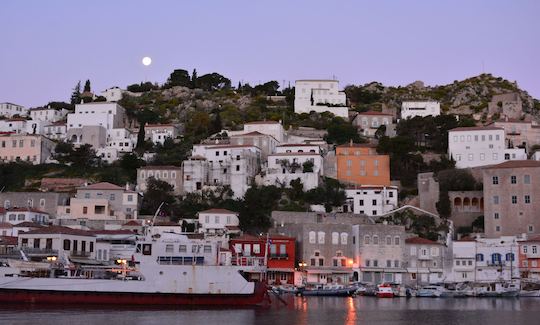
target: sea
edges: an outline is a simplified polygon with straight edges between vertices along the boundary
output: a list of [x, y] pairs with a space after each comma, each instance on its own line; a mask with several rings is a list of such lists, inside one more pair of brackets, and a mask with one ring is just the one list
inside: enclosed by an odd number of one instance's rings
[[182, 308], [118, 307], [26, 306], [6, 305], [0, 306], [0, 324], [39, 324], [69, 325], [82, 324], [131, 324], [191, 324], [195, 325], [218, 324], [222, 325], [237, 324], [277, 325], [282, 324], [409, 324], [413, 325], [446, 324], [454, 324], [458, 325], [471, 324], [507, 325], [514, 324], [540, 324], [540, 298], [404, 298], [382, 299], [371, 297], [297, 297], [292, 296], [283, 296], [283, 301], [274, 299], [269, 306], [246, 308]]

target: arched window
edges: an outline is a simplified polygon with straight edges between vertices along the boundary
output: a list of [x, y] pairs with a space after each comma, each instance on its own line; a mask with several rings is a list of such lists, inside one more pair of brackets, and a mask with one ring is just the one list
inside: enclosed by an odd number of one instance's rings
[[462, 201], [461, 198], [457, 197], [454, 200], [454, 207], [458, 209], [460, 209], [462, 205]]
[[463, 202], [463, 206], [464, 210], [469, 210], [470, 206], [470, 199], [468, 198], [464, 198]]
[[507, 253], [505, 257], [506, 259], [506, 261], [514, 261], [514, 254], [512, 253]]
[[318, 243], [320, 244], [324, 244], [325, 242], [325, 232], [320, 231], [319, 233], [318, 231]]
[[339, 243], [339, 233], [335, 232], [333, 232], [332, 235], [332, 244], [334, 245], [338, 245]]
[[341, 233], [341, 244], [343, 245], [347, 245], [348, 238], [348, 234], [346, 233]]
[[476, 261], [480, 262], [484, 261], [484, 255], [479, 253], [480, 254], [476, 254]]
[[316, 243], [316, 233], [314, 231], [310, 231], [309, 234], [309, 243], [312, 244]]

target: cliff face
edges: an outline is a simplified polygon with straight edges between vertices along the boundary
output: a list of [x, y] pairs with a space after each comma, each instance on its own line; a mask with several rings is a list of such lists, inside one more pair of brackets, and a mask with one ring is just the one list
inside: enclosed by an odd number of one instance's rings
[[346, 91], [352, 105], [360, 109], [377, 109], [382, 106], [390, 111], [398, 112], [402, 101], [411, 100], [433, 100], [441, 102], [442, 112], [463, 115], [472, 115], [478, 119], [485, 119], [508, 113], [515, 118], [521, 118], [527, 116], [540, 117], [540, 102], [534, 99], [525, 91], [520, 89], [517, 84], [499, 77], [495, 77], [490, 74], [483, 74], [478, 76], [460, 81], [455, 81], [451, 84], [436, 86], [425, 86], [423, 82], [418, 81], [403, 87], [386, 87], [379, 83], [374, 82], [361, 86], [347, 86]]

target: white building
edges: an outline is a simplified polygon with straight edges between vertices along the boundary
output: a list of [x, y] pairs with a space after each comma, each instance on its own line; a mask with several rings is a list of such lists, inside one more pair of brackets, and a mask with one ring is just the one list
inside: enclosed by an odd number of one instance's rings
[[336, 80], [297, 80], [295, 84], [295, 95], [294, 110], [296, 114], [315, 112], [319, 113], [326, 112], [330, 112], [337, 116], [348, 119], [348, 109], [346, 106], [346, 96], [344, 92], [339, 90], [339, 82]]
[[134, 138], [130, 130], [123, 128], [116, 128], [107, 130], [107, 147], [110, 149], [115, 149], [121, 153], [129, 153], [133, 151], [136, 145], [136, 138]]
[[406, 283], [413, 285], [432, 284], [444, 282], [444, 251], [445, 247], [440, 243], [419, 237], [405, 239], [405, 263], [408, 275]]
[[198, 212], [199, 232], [209, 234], [215, 234], [219, 235], [231, 233], [239, 233], [239, 224], [238, 213], [229, 210], [223, 209], [219, 209], [215, 208], [207, 210]]
[[32, 208], [10, 208], [5, 210], [4, 214], [0, 216], [0, 222], [6, 222], [14, 225], [18, 224], [22, 222], [31, 222], [39, 224], [47, 224], [49, 221], [49, 214], [45, 212]]
[[516, 148], [512, 149], [506, 149], [505, 144], [505, 133], [503, 128], [489, 127], [460, 127], [448, 131], [448, 155], [456, 161], [456, 168], [466, 168], [496, 164], [502, 163], [506, 160], [521, 160], [526, 159], [525, 149]]
[[236, 198], [242, 197], [250, 186], [255, 176], [259, 172], [261, 161], [261, 151], [258, 147], [249, 145], [207, 145], [202, 144], [193, 146], [192, 157], [182, 163], [184, 179], [183, 184], [185, 192], [201, 191], [204, 187], [209, 188], [221, 186], [230, 186]]
[[107, 89], [101, 92], [101, 96], [105, 97], [106, 101], [109, 102], [115, 102], [120, 101], [123, 97], [123, 90], [118, 87], [115, 86]]
[[93, 103], [80, 104], [76, 105], [75, 112], [67, 115], [67, 125], [68, 131], [72, 129], [78, 129], [84, 126], [101, 126], [107, 130], [124, 127], [125, 111], [123, 107], [115, 103], [103, 102], [91, 102]]
[[69, 111], [65, 109], [57, 109], [49, 107], [34, 108], [29, 110], [30, 117], [33, 121], [54, 122], [59, 121], [65, 118]]
[[[279, 143], [283, 143], [285, 138], [285, 131], [280, 121], [254, 121], [256, 122], [251, 122], [244, 124], [244, 129], [241, 133], [245, 133], [258, 132], [264, 134], [269, 135], [275, 138]], [[233, 135], [232, 133], [229, 135]]]
[[26, 128], [28, 120], [27, 120], [23, 118], [8, 118], [10, 119], [0, 120], [0, 132], [11, 133], [19, 134], [26, 133]]
[[418, 116], [423, 117], [430, 116], [436, 116], [440, 115], [440, 102], [424, 101], [406, 101], [402, 102], [401, 111], [401, 118], [404, 119], [412, 118]]
[[67, 133], [67, 126], [65, 121], [59, 121], [44, 126], [43, 136], [44, 135], [50, 139], [62, 141], [66, 139]]
[[50, 256], [55, 256], [62, 260], [66, 257], [72, 258], [86, 258], [95, 259], [95, 253], [96, 237], [90, 233], [86, 231], [59, 226], [53, 226], [49, 227], [44, 227], [18, 234], [19, 240], [19, 247], [23, 249], [28, 257], [34, 260], [38, 260], [45, 259]]
[[155, 144], [163, 144], [167, 138], [174, 139], [178, 138], [181, 134], [179, 125], [173, 124], [149, 124], [145, 126], [145, 140], [151, 141]]
[[495, 282], [503, 280], [511, 280], [519, 277], [519, 242], [520, 238], [512, 236], [503, 236], [498, 238], [488, 238], [467, 239], [453, 242], [453, 257], [452, 276], [449, 280], [455, 282]]
[[15, 104], [7, 102], [3, 102], [5, 103], [0, 103], [0, 116], [4, 116], [10, 118], [16, 115], [21, 116], [26, 116], [27, 114], [28, 109], [20, 105]]
[[348, 211], [351, 211], [356, 214], [365, 214], [369, 216], [379, 216], [397, 208], [398, 206], [398, 188], [395, 186], [359, 186], [355, 188], [349, 188], [345, 190], [347, 201], [346, 205]]
[[277, 152], [268, 156], [268, 166], [262, 182], [266, 185], [283, 185], [290, 188], [290, 182], [299, 178], [302, 183], [305, 191], [318, 187], [320, 178], [323, 174], [324, 170], [323, 165], [323, 158], [321, 154], [321, 149], [318, 145], [302, 144], [288, 144], [275, 147]]

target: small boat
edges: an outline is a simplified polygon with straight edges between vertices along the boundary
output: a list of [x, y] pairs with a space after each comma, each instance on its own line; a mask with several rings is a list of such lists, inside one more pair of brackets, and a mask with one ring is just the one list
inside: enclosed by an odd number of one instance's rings
[[394, 291], [391, 285], [389, 284], [382, 284], [377, 287], [377, 289], [376, 296], [379, 298], [393, 298], [394, 296]]
[[475, 292], [477, 297], [517, 297], [520, 293], [520, 289], [519, 284], [512, 282], [495, 282], [491, 283], [483, 284], [475, 288]]
[[417, 291], [417, 297], [425, 297], [432, 298], [445, 297], [449, 296], [446, 289], [444, 287], [440, 286], [430, 285], [432, 286], [425, 286], [421, 288]]
[[522, 283], [522, 286], [519, 295], [521, 297], [540, 297], [540, 283], [532, 282], [525, 282], [527, 283]]
[[356, 287], [345, 286], [341, 285], [323, 285], [310, 288], [299, 288], [298, 293], [302, 296], [338, 296], [345, 297], [354, 295], [357, 289]]

